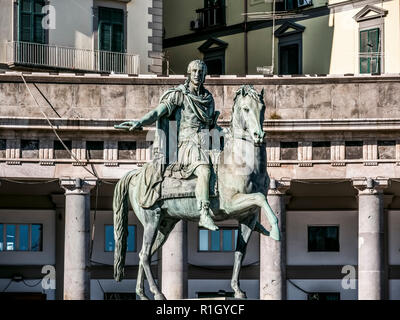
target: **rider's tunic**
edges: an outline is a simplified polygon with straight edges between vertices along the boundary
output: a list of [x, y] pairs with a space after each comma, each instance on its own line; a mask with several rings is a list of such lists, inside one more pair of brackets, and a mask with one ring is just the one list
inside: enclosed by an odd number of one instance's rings
[[[168, 114], [164, 117], [169, 118], [174, 114], [177, 121], [178, 137], [178, 155], [177, 160], [168, 166], [165, 170], [165, 175], [171, 176], [177, 178], [186, 179], [190, 177], [198, 166], [204, 164], [209, 166], [209, 157], [204, 146], [209, 146], [204, 139], [208, 139], [209, 135], [204, 135], [203, 129], [207, 132], [211, 125], [214, 125], [215, 118], [214, 107], [214, 100], [210, 92], [203, 88], [201, 93], [197, 96], [190, 93], [188, 89], [184, 84], [165, 92], [160, 100], [160, 104], [164, 104], [167, 108]], [[126, 174], [131, 176], [131, 181], [137, 188], [135, 195], [140, 206], [144, 208], [149, 208], [161, 197], [161, 184], [163, 177], [162, 163], [156, 159], [151, 162], [146, 163], [140, 170], [131, 172]]]
[[178, 131], [178, 154], [177, 161], [168, 166], [166, 171], [166, 175], [186, 179], [190, 177], [199, 165], [209, 165], [209, 155], [204, 151], [208, 149], [208, 133], [210, 126], [214, 121], [214, 101], [210, 92], [203, 88], [202, 92], [199, 96], [191, 94], [185, 86], [182, 85], [178, 87], [167, 91], [160, 99], [160, 103], [166, 105], [168, 112], [167, 117], [170, 117], [175, 111]]

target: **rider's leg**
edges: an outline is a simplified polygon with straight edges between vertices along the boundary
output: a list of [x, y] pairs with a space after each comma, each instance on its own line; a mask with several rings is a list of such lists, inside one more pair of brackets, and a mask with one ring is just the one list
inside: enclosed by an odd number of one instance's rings
[[209, 207], [210, 203], [209, 198], [209, 189], [211, 172], [208, 165], [201, 165], [196, 168], [194, 174], [198, 177], [196, 185], [195, 193], [199, 208], [200, 212], [200, 218], [199, 225], [213, 231], [218, 229], [218, 228], [213, 221], [209, 213]]

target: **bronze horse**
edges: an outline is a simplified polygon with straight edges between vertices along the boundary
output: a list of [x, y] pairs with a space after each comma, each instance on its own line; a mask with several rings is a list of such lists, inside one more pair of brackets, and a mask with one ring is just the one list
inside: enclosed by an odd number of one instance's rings
[[[245, 255], [248, 241], [253, 230], [261, 233], [279, 241], [280, 235], [276, 216], [267, 201], [266, 196], [269, 184], [269, 179], [266, 169], [266, 150], [264, 142], [263, 126], [265, 107], [262, 90], [260, 95], [252, 86], [244, 85], [236, 93], [232, 110], [232, 117], [231, 124], [225, 139], [225, 146], [219, 157], [219, 162], [217, 166], [218, 198], [211, 200], [212, 218], [216, 221], [231, 219], [238, 219], [239, 227], [231, 285], [236, 298], [245, 298], [245, 293], [240, 289], [239, 276], [241, 265]], [[127, 245], [129, 198], [134, 212], [143, 226], [144, 232], [137, 279], [136, 292], [141, 299], [148, 299], [144, 293], [144, 274], [148, 280], [150, 289], [156, 300], [166, 299], [155, 282], [150, 267], [151, 256], [164, 244], [176, 223], [182, 219], [189, 221], [199, 221], [200, 216], [195, 198], [191, 197], [175, 199], [160, 199], [149, 209], [142, 208], [137, 202], [135, 196], [136, 189], [135, 178], [127, 173], [116, 185], [113, 204], [114, 218], [115, 253], [114, 260], [114, 278], [119, 282], [123, 275]], [[260, 207], [265, 213], [271, 226], [270, 233], [258, 222]]]

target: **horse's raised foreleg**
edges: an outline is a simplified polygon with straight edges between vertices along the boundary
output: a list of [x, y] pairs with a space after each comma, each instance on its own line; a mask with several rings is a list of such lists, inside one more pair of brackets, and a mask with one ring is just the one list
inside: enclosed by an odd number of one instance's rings
[[234, 265], [232, 278], [231, 282], [231, 286], [235, 294], [235, 298], [246, 298], [246, 294], [240, 288], [239, 276], [241, 267], [242, 266], [242, 262], [246, 253], [247, 245], [252, 232], [255, 226], [257, 219], [257, 214], [251, 214], [240, 222], [237, 243], [236, 247]]
[[[170, 233], [176, 224], [180, 220], [176, 219], [171, 219], [165, 218], [160, 221], [159, 228], [156, 238], [152, 246], [150, 255], [150, 259], [159, 248], [161, 248], [167, 239]], [[136, 294], [140, 297], [141, 300], [148, 300], [148, 298], [144, 292], [144, 269], [142, 263], [139, 263], [139, 268], [137, 278], [136, 290]]]
[[224, 208], [228, 213], [232, 213], [237, 212], [249, 210], [255, 205], [261, 208], [265, 211], [267, 218], [271, 226], [270, 237], [278, 241], [280, 240], [280, 234], [278, 224], [278, 220], [270, 206], [267, 201], [266, 197], [261, 193], [252, 193], [250, 194], [237, 194], [232, 197], [229, 201], [226, 201]]
[[[144, 226], [144, 230], [142, 247], [141, 251], [139, 255], [140, 259], [140, 264], [144, 271], [150, 287], [150, 291], [154, 294], [154, 298], [157, 300], [161, 300], [165, 299], [164, 295], [160, 291], [153, 277], [150, 265], [151, 250], [155, 240], [159, 225], [160, 219], [160, 212], [155, 210], [153, 211], [148, 210], [146, 213], [146, 223]], [[139, 279], [139, 283], [143, 282], [143, 280]]]

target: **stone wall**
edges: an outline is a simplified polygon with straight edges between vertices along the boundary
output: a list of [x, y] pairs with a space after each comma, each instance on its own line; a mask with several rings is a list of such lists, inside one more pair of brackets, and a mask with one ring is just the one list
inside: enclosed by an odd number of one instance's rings
[[[250, 76], [244, 78], [229, 76], [207, 78], [206, 87], [213, 93], [217, 110], [221, 110], [220, 120], [229, 121], [235, 91], [243, 84], [253, 84], [258, 90], [265, 89], [266, 119], [296, 120], [305, 119], [327, 119], [400, 118], [400, 109], [397, 104], [400, 99], [400, 75], [389, 76], [355, 76], [300, 77], [259, 77]], [[160, 97], [165, 90], [185, 82], [185, 76], [163, 77], [144, 77], [55, 74], [33, 74], [24, 75], [32, 91], [49, 117], [99, 119], [136, 119], [157, 106]], [[0, 117], [43, 117], [27, 90], [20, 76], [15, 73], [0, 74]], [[43, 93], [44, 97], [40, 94], [39, 90]]]

